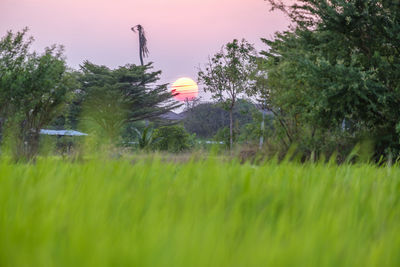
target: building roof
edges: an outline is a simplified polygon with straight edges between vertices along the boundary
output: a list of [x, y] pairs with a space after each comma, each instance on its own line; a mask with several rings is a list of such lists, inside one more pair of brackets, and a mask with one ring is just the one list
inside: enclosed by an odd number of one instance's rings
[[88, 134], [73, 130], [55, 130], [41, 129], [40, 132], [40, 134], [46, 135], [61, 136], [87, 136]]

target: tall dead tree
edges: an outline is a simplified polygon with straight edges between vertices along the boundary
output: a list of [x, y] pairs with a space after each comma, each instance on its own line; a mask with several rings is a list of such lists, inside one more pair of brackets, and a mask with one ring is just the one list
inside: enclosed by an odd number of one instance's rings
[[144, 29], [142, 25], [139, 24], [135, 26], [130, 29], [135, 33], [137, 32], [139, 36], [139, 51], [140, 61], [142, 66], [144, 65], [143, 58], [148, 57], [149, 53], [149, 51], [147, 47], [147, 40], [146, 35]]

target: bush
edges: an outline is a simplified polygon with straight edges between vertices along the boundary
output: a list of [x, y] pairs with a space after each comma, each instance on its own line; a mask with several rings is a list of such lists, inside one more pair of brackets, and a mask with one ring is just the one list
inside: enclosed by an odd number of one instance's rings
[[153, 132], [151, 128], [150, 127], [146, 127], [142, 130], [144, 131], [139, 131], [139, 130], [135, 128], [134, 130], [135, 130], [137, 134], [137, 138], [138, 148], [142, 150], [146, 150], [151, 147], [151, 145], [153, 142]]
[[190, 149], [194, 146], [194, 135], [190, 135], [183, 127], [178, 125], [172, 126], [164, 126], [159, 128], [154, 131], [153, 136], [153, 140], [154, 140], [152, 145], [153, 149], [157, 150], [166, 151], [174, 153], [179, 152]]

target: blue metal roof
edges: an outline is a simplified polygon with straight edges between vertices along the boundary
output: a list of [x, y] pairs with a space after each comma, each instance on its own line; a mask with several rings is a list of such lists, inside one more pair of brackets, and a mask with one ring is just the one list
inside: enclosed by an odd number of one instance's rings
[[48, 135], [63, 136], [87, 136], [88, 134], [73, 130], [53, 130], [41, 129], [40, 132], [40, 134]]

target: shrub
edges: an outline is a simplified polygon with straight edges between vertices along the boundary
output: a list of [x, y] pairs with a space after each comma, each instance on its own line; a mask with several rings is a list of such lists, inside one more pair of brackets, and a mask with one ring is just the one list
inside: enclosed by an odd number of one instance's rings
[[136, 131], [137, 135], [138, 147], [142, 150], [146, 150], [151, 147], [151, 145], [154, 139], [153, 138], [153, 132], [150, 127], [145, 127], [142, 132], [135, 128], [133, 129]]
[[194, 135], [190, 135], [182, 126], [178, 125], [172, 126], [163, 126], [155, 130], [153, 134], [153, 140], [154, 140], [152, 145], [153, 149], [164, 151], [172, 152], [174, 153], [179, 152], [190, 149], [194, 146]]

